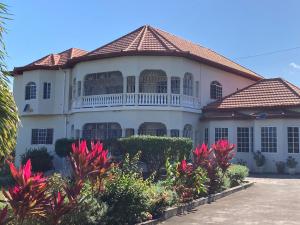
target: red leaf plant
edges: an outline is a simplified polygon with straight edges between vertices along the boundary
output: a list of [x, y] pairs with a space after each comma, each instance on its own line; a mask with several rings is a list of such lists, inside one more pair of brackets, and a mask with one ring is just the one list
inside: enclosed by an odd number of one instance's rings
[[24, 166], [21, 166], [19, 170], [15, 167], [13, 163], [8, 162], [12, 176], [16, 182], [15, 186], [8, 189], [8, 191], [2, 191], [13, 211], [16, 219], [20, 223], [24, 222], [25, 217], [30, 218], [34, 217], [45, 218], [46, 216], [46, 207], [50, 199], [50, 195], [46, 193], [47, 188], [47, 184], [45, 179], [41, 173], [36, 174], [32, 174], [31, 169], [31, 162], [29, 159]]
[[8, 206], [4, 207], [4, 208], [0, 210], [0, 225], [4, 225], [8, 223], [8, 219], [9, 220], [7, 215], [8, 213]]
[[228, 168], [231, 164], [230, 162], [234, 156], [235, 155], [234, 150], [235, 146], [234, 144], [230, 144], [228, 140], [220, 140], [211, 146], [214, 151], [215, 157], [216, 162], [221, 169], [224, 174]]
[[212, 153], [212, 149], [209, 149], [207, 145], [203, 143], [201, 146], [199, 144], [197, 147], [193, 152], [194, 158], [194, 163], [197, 168], [199, 166], [204, 168], [207, 169], [207, 167], [211, 164], [212, 158], [213, 157], [211, 153]]

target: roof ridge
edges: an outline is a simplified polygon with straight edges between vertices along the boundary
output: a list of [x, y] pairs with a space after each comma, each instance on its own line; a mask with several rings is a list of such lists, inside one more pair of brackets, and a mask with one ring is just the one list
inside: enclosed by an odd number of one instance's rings
[[158, 38], [162, 38], [176, 49], [177, 49], [182, 52], [183, 50], [178, 47], [177, 45], [172, 42], [167, 38], [158, 32], [157, 30], [160, 30], [153, 27], [150, 26], [150, 27], [153, 31], [158, 37]]
[[166, 49], [167, 50], [171, 51], [169, 50], [171, 50], [167, 45], [167, 44], [162, 41], [160, 36], [155, 32], [155, 29], [154, 29], [150, 27], [149, 26], [150, 29], [149, 30], [157, 39]]
[[[282, 83], [291, 91], [299, 98], [300, 98], [300, 94], [298, 93], [293, 88], [295, 88], [299, 89], [300, 92], [300, 89], [296, 86], [292, 84], [288, 81], [282, 78], [277, 78], [280, 80], [281, 80]], [[289, 85], [291, 85], [294, 87], [292, 88], [291, 86]]]
[[[128, 51], [131, 47], [143, 33], [145, 29], [145, 28], [144, 26], [142, 30], [141, 28], [141, 30], [135, 38], [128, 46], [125, 50], [126, 51]], [[138, 46], [140, 42], [139, 42], [137, 46]]]
[[147, 26], [143, 26], [142, 32], [141, 36], [142, 35], [137, 46], [138, 51], [141, 47], [141, 44], [145, 37], [146, 31], [147, 33], [148, 26], [146, 25]]

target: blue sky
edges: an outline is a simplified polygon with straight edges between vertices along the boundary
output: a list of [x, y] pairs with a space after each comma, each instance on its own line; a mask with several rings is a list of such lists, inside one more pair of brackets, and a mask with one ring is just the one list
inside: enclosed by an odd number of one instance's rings
[[[183, 1], [177, 0], [153, 0], [149, 1], [135, 0], [52, 0], [39, 1], [35, 0], [6, 0], [13, 19], [7, 23], [8, 33], [5, 37], [9, 57], [6, 61], [10, 70], [15, 66], [22, 66], [50, 53], [60, 52], [71, 47], [75, 47], [90, 50], [94, 49], [145, 24], [149, 24], [207, 47], [229, 58], [233, 59], [240, 64], [266, 77], [282, 77], [300, 86], [300, 0], [294, 0], [225, 0], [187, 0]], [[299, 48], [274, 54], [240, 59], [235, 58], [292, 48], [299, 47]]]

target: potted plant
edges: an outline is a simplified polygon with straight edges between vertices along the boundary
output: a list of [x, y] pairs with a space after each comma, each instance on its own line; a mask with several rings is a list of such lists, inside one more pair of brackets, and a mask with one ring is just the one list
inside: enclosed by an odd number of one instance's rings
[[263, 172], [263, 168], [266, 160], [264, 155], [259, 151], [253, 153], [254, 155], [254, 159], [256, 164], [256, 168], [257, 172], [261, 173]]
[[276, 164], [277, 171], [279, 174], [283, 174], [285, 170], [285, 162], [281, 161], [277, 161]]
[[294, 158], [291, 156], [290, 155], [287, 159], [286, 164], [288, 169], [288, 173], [291, 175], [294, 175], [296, 172], [296, 167], [298, 163], [295, 158]]

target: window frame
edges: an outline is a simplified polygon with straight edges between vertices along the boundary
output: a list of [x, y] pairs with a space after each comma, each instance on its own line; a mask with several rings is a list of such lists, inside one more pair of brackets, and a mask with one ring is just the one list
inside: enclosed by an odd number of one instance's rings
[[213, 99], [219, 100], [223, 97], [222, 88], [222, 84], [220, 82], [216, 81], [212, 81], [210, 85], [210, 98]]
[[43, 99], [50, 99], [51, 97], [51, 83], [49, 82], [44, 82], [43, 85]]
[[31, 81], [32, 82], [28, 82], [25, 87], [25, 100], [37, 99], [36, 98], [36, 94], [37, 90], [36, 83]]
[[171, 94], [180, 94], [180, 77], [172, 76], [171, 79]]
[[[223, 128], [218, 127], [216, 128], [215, 129], [215, 142], [219, 141], [220, 140], [228, 140], [229, 129], [227, 128], [221, 127]], [[220, 136], [218, 139], [217, 136]]]
[[193, 79], [194, 81], [193, 75], [192, 73], [188, 73], [188, 72], [184, 74], [183, 85], [183, 95], [192, 96], [193, 96]]
[[277, 142], [277, 127], [261, 127], [261, 152], [268, 153], [277, 153], [277, 149], [278, 145]]
[[[299, 127], [287, 127], [287, 140], [288, 150], [288, 154], [298, 154], [300, 153], [299, 138]], [[289, 135], [291, 134], [292, 136]], [[295, 132], [296, 131], [298, 132]]]
[[250, 133], [251, 131], [249, 127], [237, 127], [237, 152], [244, 153], [249, 153], [250, 151], [250, 138], [251, 140]]
[[47, 145], [51, 145], [53, 144], [54, 130], [53, 128], [33, 128], [31, 132], [31, 145], [42, 145], [40, 144]]

